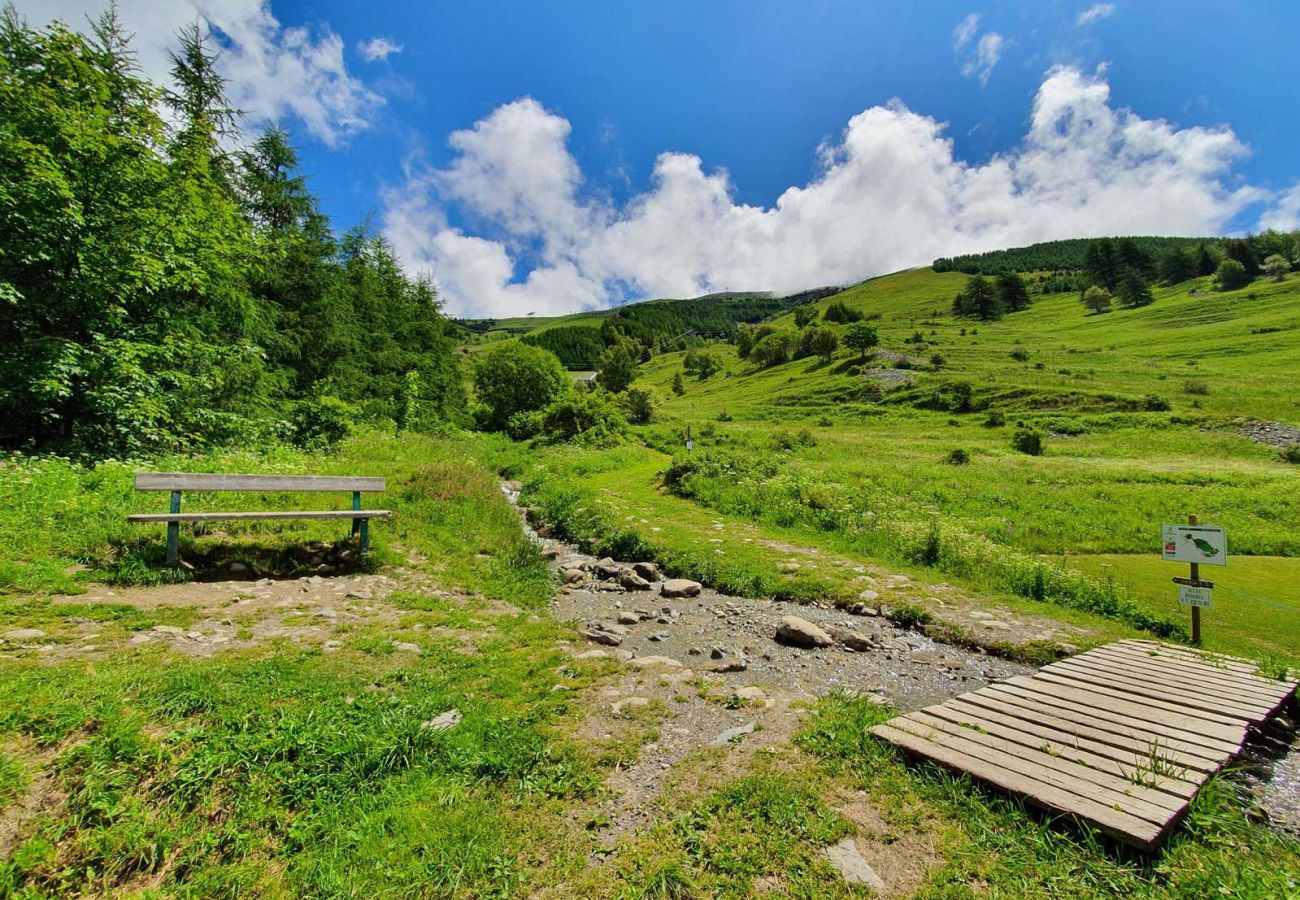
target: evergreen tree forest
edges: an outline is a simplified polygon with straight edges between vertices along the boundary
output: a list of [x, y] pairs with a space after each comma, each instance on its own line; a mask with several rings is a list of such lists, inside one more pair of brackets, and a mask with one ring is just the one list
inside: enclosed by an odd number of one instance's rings
[[278, 128], [250, 135], [225, 98], [223, 79], [214, 67], [215, 49], [197, 25], [181, 32], [168, 85], [151, 84], [136, 68], [129, 38], [111, 9], [82, 34], [57, 24], [33, 30], [10, 7], [0, 22], [0, 366], [0, 447], [102, 457], [194, 448], [234, 441], [295, 439], [295, 425], [322, 408], [337, 416], [414, 428], [463, 419], [466, 403], [448, 324], [431, 281], [405, 276], [385, 239], [359, 227], [336, 236], [305, 182], [287, 133]]

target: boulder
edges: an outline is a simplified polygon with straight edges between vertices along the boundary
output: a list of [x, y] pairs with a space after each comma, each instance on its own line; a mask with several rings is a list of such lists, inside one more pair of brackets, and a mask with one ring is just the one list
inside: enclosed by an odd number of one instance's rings
[[630, 612], [623, 612], [618, 615], [617, 620], [618, 624], [625, 625], [636, 625], [641, 621], [639, 616], [637, 614]]
[[742, 737], [753, 732], [756, 726], [756, 722], [751, 721], [743, 725], [728, 729], [715, 736], [709, 743], [709, 747], [722, 747], [737, 741]]
[[575, 584], [584, 580], [586, 576], [584, 571], [579, 568], [567, 568], [562, 571], [562, 576], [566, 584]]
[[46, 633], [43, 630], [34, 628], [21, 628], [8, 631], [3, 634], [4, 639], [17, 642], [25, 641], [38, 640], [45, 637]]
[[876, 892], [883, 892], [886, 888], [886, 884], [861, 855], [853, 838], [848, 836], [835, 845], [824, 849], [823, 853], [826, 858], [848, 884], [864, 885]]
[[796, 616], [784, 616], [777, 628], [775, 638], [778, 642], [790, 645], [809, 647], [827, 647], [834, 643], [831, 637], [821, 628], [808, 621]]
[[618, 576], [618, 582], [620, 586], [629, 591], [649, 590], [651, 586], [650, 582], [635, 572], [628, 570], [622, 570]]
[[601, 559], [595, 564], [594, 569], [595, 573], [599, 578], [608, 580], [616, 578], [622, 570], [622, 567], [611, 558], [607, 557]]
[[656, 563], [648, 562], [638, 562], [633, 564], [632, 568], [635, 573], [649, 582], [658, 582], [662, 577], [659, 568]]
[[618, 646], [628, 633], [628, 629], [622, 625], [599, 622], [594, 622], [582, 630], [582, 635], [591, 641], [609, 646]]
[[694, 597], [699, 595], [703, 586], [698, 582], [686, 579], [670, 579], [662, 583], [660, 592], [662, 596], [671, 598]]
[[447, 730], [453, 727], [461, 721], [462, 717], [462, 713], [456, 709], [451, 709], [431, 719], [421, 723], [421, 729], [425, 730], [438, 732]]
[[725, 659], [710, 668], [710, 671], [724, 674], [745, 671], [748, 665], [747, 660], [743, 657], [735, 657], [733, 658]]
[[615, 702], [611, 705], [613, 713], [620, 716], [629, 710], [643, 708], [649, 706], [651, 701], [648, 698], [636, 696], [631, 696]]
[[627, 660], [628, 664], [638, 668], [666, 667], [667, 668], [683, 668], [682, 663], [674, 659], [663, 656], [651, 655], [649, 656], [637, 657]]
[[831, 626], [826, 630], [834, 640], [848, 649], [854, 651], [862, 652], [874, 649], [878, 646], [872, 639], [873, 635], [863, 634], [841, 626]]

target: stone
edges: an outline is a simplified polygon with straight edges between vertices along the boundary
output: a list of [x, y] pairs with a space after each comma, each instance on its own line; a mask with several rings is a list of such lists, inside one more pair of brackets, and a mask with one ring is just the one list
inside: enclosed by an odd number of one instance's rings
[[603, 650], [597, 649], [594, 649], [577, 654], [574, 658], [580, 660], [604, 658], [607, 658], [608, 654]]
[[462, 719], [462, 713], [457, 709], [451, 709], [431, 719], [421, 723], [421, 729], [431, 731], [439, 732], [447, 730], [458, 724]]
[[692, 597], [699, 596], [703, 586], [698, 582], [686, 579], [669, 579], [661, 584], [661, 595], [670, 598]]
[[863, 652], [875, 649], [877, 645], [869, 635], [859, 633], [851, 629], [840, 626], [830, 626], [827, 631], [835, 641], [852, 651]]
[[231, 562], [228, 567], [228, 572], [231, 574], [240, 574], [247, 573], [248, 569], [247, 565], [241, 562]]
[[637, 625], [641, 620], [637, 614], [629, 612], [623, 612], [618, 615], [617, 622], [622, 625]]
[[715, 660], [721, 659], [726, 656], [726, 652], [721, 647], [713, 646], [710, 651], [710, 657]]
[[141, 633], [135, 633], [130, 640], [130, 644], [143, 644], [151, 642], [153, 639], [149, 634]]
[[395, 642], [393, 646], [396, 651], [403, 652], [418, 653], [422, 650], [419, 645], [411, 642]]
[[729, 673], [745, 671], [748, 665], [747, 660], [743, 657], [734, 657], [736, 658], [727, 659], [711, 667], [710, 671], [717, 673]]
[[660, 632], [658, 633], [652, 634], [649, 638], [650, 641], [655, 642], [661, 642], [667, 639], [669, 635], [665, 632]]
[[767, 700], [765, 693], [757, 687], [751, 686], [738, 688], [732, 693], [735, 698], [743, 702], [757, 704], [763, 704]]
[[633, 572], [648, 582], [656, 582], [661, 580], [661, 574], [659, 568], [655, 563], [649, 562], [638, 562], [633, 564]]
[[796, 616], [784, 616], [777, 628], [775, 638], [778, 642], [790, 645], [809, 647], [824, 647], [831, 646], [834, 642], [830, 636], [821, 628], [808, 621]]
[[36, 640], [43, 638], [47, 635], [43, 630], [34, 628], [21, 628], [5, 632], [3, 636], [6, 640], [18, 642]]
[[646, 697], [633, 696], [614, 702], [611, 707], [615, 715], [622, 715], [626, 711], [630, 709], [636, 709], [648, 707], [651, 701]]
[[337, 640], [328, 640], [323, 643], [322, 648], [323, 652], [335, 652], [343, 647], [342, 642]]
[[598, 561], [594, 567], [595, 574], [602, 579], [615, 579], [623, 569], [612, 558], [606, 557]]
[[618, 576], [618, 582], [620, 586], [627, 590], [632, 591], [649, 590], [651, 587], [651, 582], [632, 571], [624, 570]]
[[726, 746], [737, 741], [743, 736], [751, 733], [755, 730], [756, 724], [753, 720], [743, 725], [728, 729], [720, 733], [709, 742], [709, 747], [719, 747]]
[[863, 591], [858, 595], [858, 599], [869, 605], [873, 604], [880, 599], [880, 593], [877, 591], [872, 589], [868, 589]]
[[846, 883], [866, 886], [877, 892], [883, 892], [886, 888], [886, 884], [861, 855], [855, 840], [851, 837], [847, 837], [837, 844], [823, 850], [824, 856], [839, 873]]
[[565, 568], [562, 573], [563, 578], [566, 584], [575, 584], [585, 580], [586, 574], [581, 568]]
[[177, 636], [184, 636], [185, 630], [176, 626], [158, 625], [151, 629], [154, 633]]
[[697, 656], [702, 655], [702, 650], [698, 647], [691, 646], [688, 650], [688, 654], [692, 656]]
[[664, 667], [671, 668], [681, 668], [683, 664], [678, 661], [669, 657], [650, 655], [652, 656], [636, 657], [627, 660], [628, 664], [638, 668]]

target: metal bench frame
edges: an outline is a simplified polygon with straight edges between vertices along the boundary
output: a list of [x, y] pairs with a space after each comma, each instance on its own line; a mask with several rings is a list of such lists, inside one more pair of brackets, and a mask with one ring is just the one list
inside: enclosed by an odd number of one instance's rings
[[[137, 491], [170, 492], [170, 512], [163, 514], [133, 514], [126, 518], [133, 523], [165, 522], [167, 526], [167, 566], [177, 566], [180, 523], [211, 520], [323, 519], [348, 518], [352, 519], [352, 536], [359, 539], [362, 554], [369, 550], [369, 519], [392, 515], [389, 510], [366, 510], [362, 508], [362, 492], [385, 492], [386, 483], [383, 477], [353, 476], [302, 476], [137, 472], [134, 487]], [[336, 492], [352, 492], [352, 510], [248, 512], [181, 513], [181, 496], [184, 491]]]

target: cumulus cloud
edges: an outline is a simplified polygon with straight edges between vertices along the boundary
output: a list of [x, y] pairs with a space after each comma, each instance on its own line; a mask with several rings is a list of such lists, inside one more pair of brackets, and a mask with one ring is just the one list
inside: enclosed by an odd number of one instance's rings
[[1047, 72], [1033, 102], [1027, 132], [1016, 148], [977, 165], [957, 159], [943, 124], [896, 101], [853, 115], [839, 139], [819, 148], [817, 175], [806, 184], [789, 187], [769, 207], [737, 203], [729, 174], [688, 153], [667, 152], [658, 156], [649, 188], [623, 205], [589, 197], [579, 165], [568, 149], [569, 122], [528, 97], [505, 105], [449, 139], [455, 158], [443, 169], [412, 162], [403, 183], [384, 192], [383, 228], [409, 268], [434, 272], [449, 310], [458, 315], [498, 316], [569, 311], [649, 296], [689, 296], [727, 289], [761, 289], [788, 292], [816, 285], [844, 283], [951, 255], [1061, 238], [1120, 233], [1165, 234], [1221, 233], [1236, 214], [1267, 195], [1234, 181], [1233, 166], [1248, 150], [1229, 128], [1180, 127], [1113, 106], [1107, 82], [1064, 66]]
[[1110, 17], [1115, 13], [1116, 7], [1114, 3], [1098, 3], [1079, 13], [1076, 19], [1076, 25], [1083, 27], [1095, 21]]
[[[133, 45], [144, 73], [155, 81], [167, 82], [170, 65], [168, 53], [180, 28], [198, 21], [206, 23], [221, 50], [218, 68], [228, 80], [227, 89], [232, 105], [245, 111], [255, 124], [293, 116], [303, 123], [311, 135], [331, 146], [368, 127], [383, 99], [348, 72], [343, 57], [344, 41], [327, 26], [285, 28], [272, 13], [266, 0], [177, 0], [165, 4], [146, 0], [119, 0], [118, 10], [125, 27], [136, 35]], [[82, 27], [87, 16], [96, 17], [105, 9], [102, 0], [19, 0], [18, 9], [37, 26], [58, 18], [73, 27]]]
[[1260, 217], [1259, 224], [1260, 229], [1272, 229], [1283, 231], [1300, 230], [1300, 181], [1288, 190], [1279, 195], [1272, 206]]
[[390, 56], [403, 50], [403, 46], [382, 36], [377, 36], [360, 44], [359, 49], [364, 59], [368, 62], [374, 62], [386, 60]]

